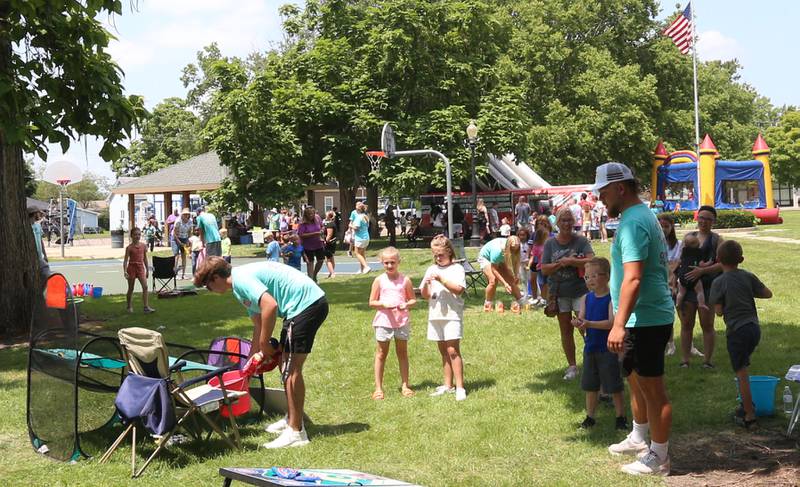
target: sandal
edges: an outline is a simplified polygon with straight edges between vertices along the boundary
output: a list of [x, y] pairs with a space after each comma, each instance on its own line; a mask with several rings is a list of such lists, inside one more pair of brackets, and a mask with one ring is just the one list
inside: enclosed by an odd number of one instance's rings
[[689, 368], [689, 362], [682, 362], [679, 364], [679, 368]]
[[409, 388], [404, 388], [403, 387], [402, 392], [403, 397], [412, 397], [415, 395], [415, 391]]
[[373, 391], [372, 398], [374, 400], [382, 400], [384, 399], [384, 395], [383, 391], [375, 391], [374, 393]]

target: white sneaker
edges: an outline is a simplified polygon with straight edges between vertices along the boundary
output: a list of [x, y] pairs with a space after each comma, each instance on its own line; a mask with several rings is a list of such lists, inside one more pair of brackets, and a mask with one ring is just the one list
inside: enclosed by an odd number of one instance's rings
[[668, 476], [670, 472], [670, 461], [668, 457], [663, 461], [652, 451], [651, 450], [636, 461], [622, 466], [621, 468], [623, 472], [633, 475], [647, 475]]
[[282, 418], [275, 422], [265, 427], [265, 431], [269, 433], [278, 434], [282, 433], [288, 426], [288, 416], [283, 416]]
[[666, 349], [666, 355], [668, 356], [672, 356], [675, 354], [676, 350], [676, 348], [674, 342], [669, 342]]
[[690, 355], [704, 358], [704, 353], [700, 351], [697, 349], [692, 345], [690, 352]]
[[367, 267], [361, 271], [361, 274], [367, 274], [373, 270], [369, 267]]
[[455, 391], [455, 400], [458, 401], [462, 401], [466, 399], [467, 397], [466, 390], [463, 388], [457, 388]]
[[636, 443], [631, 438], [631, 433], [624, 440], [618, 443], [610, 445], [608, 448], [609, 453], [613, 455], [636, 455], [640, 453], [649, 451], [649, 447], [646, 442]]
[[291, 428], [287, 427], [277, 438], [272, 441], [262, 445], [264, 448], [271, 449], [290, 447], [297, 447], [307, 445], [309, 442], [305, 429], [299, 431], [295, 431]]
[[565, 380], [572, 380], [576, 378], [578, 374], [578, 371], [576, 366], [569, 366], [566, 370], [564, 375], [563, 378]]
[[432, 397], [440, 396], [446, 393], [455, 393], [457, 388], [453, 387], [449, 387], [449, 388], [445, 385], [440, 385], [431, 393], [428, 395]]

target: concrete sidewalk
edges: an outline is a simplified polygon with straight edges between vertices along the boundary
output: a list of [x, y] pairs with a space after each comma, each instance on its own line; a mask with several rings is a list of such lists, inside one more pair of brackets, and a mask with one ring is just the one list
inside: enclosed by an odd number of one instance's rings
[[[64, 245], [64, 257], [67, 259], [120, 259], [124, 258], [125, 248], [111, 248], [111, 238], [106, 238], [84, 239], [76, 238], [71, 245]], [[61, 259], [61, 250], [60, 245], [54, 243], [49, 246], [45, 243], [45, 251], [50, 261], [56, 262]], [[156, 250], [166, 249], [169, 247], [155, 247]]]

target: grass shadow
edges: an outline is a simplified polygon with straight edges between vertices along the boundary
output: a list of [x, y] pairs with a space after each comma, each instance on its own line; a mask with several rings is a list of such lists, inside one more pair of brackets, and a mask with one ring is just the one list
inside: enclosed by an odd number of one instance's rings
[[370, 430], [370, 425], [366, 423], [356, 422], [347, 422], [349, 423], [335, 424], [317, 424], [309, 425], [308, 431], [315, 436], [338, 436], [363, 432]]

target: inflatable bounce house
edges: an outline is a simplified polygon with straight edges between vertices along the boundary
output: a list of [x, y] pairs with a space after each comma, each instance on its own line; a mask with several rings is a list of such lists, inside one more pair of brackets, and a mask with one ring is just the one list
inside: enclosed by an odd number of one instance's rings
[[710, 137], [706, 135], [699, 147], [700, 155], [693, 151], [683, 150], [668, 154], [660, 141], [654, 152], [651, 187], [656, 190], [651, 192], [651, 199], [664, 201], [664, 210], [696, 210], [699, 206], [708, 205], [720, 209], [738, 209], [750, 211], [764, 223], [782, 223], [781, 219], [773, 198], [772, 180], [769, 160], [770, 150], [762, 136], [759, 133], [752, 150], [754, 159], [745, 161], [731, 161], [721, 160], [719, 153]]

